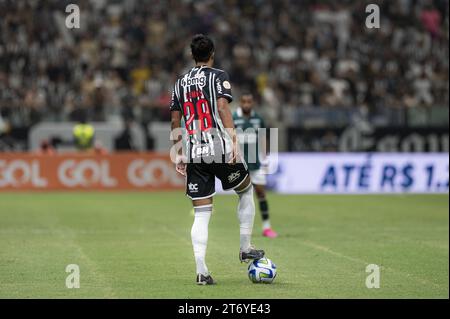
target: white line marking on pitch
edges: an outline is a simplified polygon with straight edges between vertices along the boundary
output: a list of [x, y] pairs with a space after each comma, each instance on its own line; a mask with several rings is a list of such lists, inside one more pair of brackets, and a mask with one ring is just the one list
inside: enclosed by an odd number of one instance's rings
[[[353, 257], [334, 251], [329, 248], [325, 246], [320, 245], [310, 241], [302, 241], [301, 243], [306, 246], [328, 253], [335, 256], [359, 263], [367, 265], [371, 263], [366, 261], [365, 260]], [[431, 285], [437, 288], [441, 288], [444, 286], [429, 281], [425, 279], [416, 276], [403, 271], [398, 270], [383, 265], [382, 267], [386, 270], [390, 270], [392, 272], [403, 275], [409, 278], [411, 278], [420, 283], [426, 285]]]

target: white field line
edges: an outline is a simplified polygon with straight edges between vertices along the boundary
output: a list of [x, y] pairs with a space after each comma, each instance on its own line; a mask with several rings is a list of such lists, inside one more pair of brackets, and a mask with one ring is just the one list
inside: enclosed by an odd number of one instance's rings
[[[367, 266], [371, 263], [359, 258], [348, 256], [339, 252], [334, 251], [327, 247], [310, 241], [301, 241], [301, 244], [315, 249], [335, 256], [341, 258], [357, 263], [363, 264]], [[406, 272], [397, 270], [383, 265], [382, 268], [383, 268], [397, 274], [399, 274], [416, 281], [424, 285], [431, 286], [442, 289], [445, 288], [441, 285], [431, 282], [427, 280], [408, 273]]]
[[[97, 265], [84, 251], [81, 245], [80, 245], [74, 240], [72, 236], [68, 236], [69, 231], [71, 233], [73, 232], [67, 229], [65, 230], [59, 230], [58, 232], [60, 236], [66, 239], [66, 244], [69, 240], [70, 247], [71, 245], [77, 252], [84, 264], [87, 265], [92, 275], [96, 277], [101, 283], [103, 283], [108, 295], [104, 297], [111, 298], [117, 298], [117, 295], [115, 294], [113, 289], [109, 282], [103, 275], [97, 266]], [[83, 269], [80, 265], [80, 270], [81, 284], [80, 289], [83, 289]], [[82, 263], [78, 261], [73, 261], [73, 263], [81, 265]]]

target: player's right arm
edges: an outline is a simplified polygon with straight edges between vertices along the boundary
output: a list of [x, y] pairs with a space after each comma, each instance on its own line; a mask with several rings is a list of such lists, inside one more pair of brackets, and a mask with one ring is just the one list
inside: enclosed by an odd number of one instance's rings
[[176, 154], [175, 163], [177, 172], [186, 177], [186, 158], [183, 154], [182, 149], [182, 138], [181, 129], [182, 111], [177, 97], [175, 93], [175, 88], [172, 94], [172, 99], [170, 107], [171, 115], [171, 138], [173, 142], [173, 146], [176, 150]]

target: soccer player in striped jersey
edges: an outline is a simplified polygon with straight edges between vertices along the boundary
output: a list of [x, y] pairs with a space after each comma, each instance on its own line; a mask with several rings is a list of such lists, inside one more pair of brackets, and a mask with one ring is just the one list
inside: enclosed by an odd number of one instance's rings
[[[177, 80], [174, 87], [170, 109], [171, 113], [172, 138], [177, 149], [176, 170], [186, 178], [186, 194], [192, 201], [194, 208], [194, 221], [191, 231], [191, 235], [197, 272], [196, 283], [200, 285], [209, 285], [215, 283], [208, 270], [205, 260], [208, 237], [208, 226], [212, 211], [213, 197], [215, 193], [215, 178], [220, 179], [224, 190], [233, 190], [239, 195], [239, 202], [237, 212], [240, 225], [240, 244], [239, 257], [242, 262], [264, 257], [264, 250], [256, 250], [251, 244], [251, 238], [254, 220], [255, 208], [253, 197], [253, 189], [246, 164], [240, 156], [238, 142], [229, 105], [232, 100], [231, 84], [228, 75], [225, 71], [213, 68], [214, 58], [214, 43], [210, 38], [204, 35], [195, 35], [191, 43], [191, 53], [196, 65]], [[187, 137], [186, 146], [186, 156], [180, 147], [182, 136], [173, 132], [179, 131], [183, 119]]]
[[254, 99], [252, 93], [243, 93], [240, 99], [240, 106], [233, 114], [233, 118], [235, 126], [242, 135], [239, 139], [246, 163], [247, 163], [253, 185], [259, 202], [259, 206], [262, 219], [263, 232], [263, 236], [271, 238], [277, 237], [277, 233], [272, 229], [269, 217], [269, 211], [265, 188], [266, 182], [266, 173], [268, 164], [266, 154], [266, 140], [259, 140], [258, 130], [266, 128], [263, 118], [254, 110]]

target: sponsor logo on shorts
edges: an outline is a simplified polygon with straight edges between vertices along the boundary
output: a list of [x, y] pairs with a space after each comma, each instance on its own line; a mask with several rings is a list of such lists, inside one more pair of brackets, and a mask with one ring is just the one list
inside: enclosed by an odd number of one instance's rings
[[191, 193], [195, 193], [198, 192], [198, 184], [189, 183], [188, 186], [189, 190]]
[[228, 180], [230, 183], [235, 181], [236, 180], [240, 177], [240, 173], [241, 172], [237, 171], [233, 173], [232, 173], [228, 176]]

